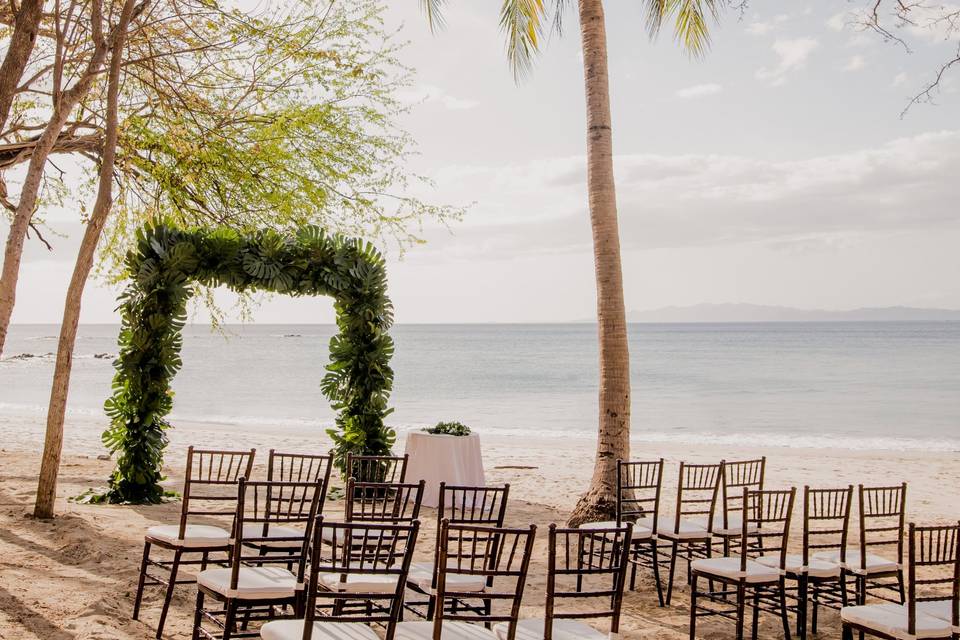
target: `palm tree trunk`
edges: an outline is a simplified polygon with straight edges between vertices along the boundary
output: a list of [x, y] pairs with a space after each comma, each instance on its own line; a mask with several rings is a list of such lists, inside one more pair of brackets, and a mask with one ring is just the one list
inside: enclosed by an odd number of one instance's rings
[[571, 527], [587, 521], [611, 518], [616, 512], [616, 463], [618, 458], [629, 459], [630, 409], [629, 354], [623, 288], [614, 175], [606, 39], [602, 0], [578, 0], [587, 110], [587, 161], [589, 202], [595, 262], [599, 348], [599, 423], [596, 460], [590, 487], [578, 503], [570, 517]]
[[57, 481], [63, 442], [63, 428], [68, 395], [73, 353], [77, 334], [83, 290], [93, 264], [96, 249], [113, 202], [112, 190], [118, 133], [118, 102], [120, 75], [126, 30], [133, 10], [133, 0], [125, 0], [119, 21], [119, 31], [114, 43], [109, 69], [105, 140], [99, 177], [98, 190], [93, 212], [85, 230], [66, 297], [47, 419], [46, 433], [34, 513], [36, 518], [49, 518], [53, 516]]

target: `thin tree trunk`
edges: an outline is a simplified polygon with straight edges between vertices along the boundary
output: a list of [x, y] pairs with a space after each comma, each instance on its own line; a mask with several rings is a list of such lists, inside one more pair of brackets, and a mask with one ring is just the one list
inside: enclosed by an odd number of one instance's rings
[[117, 35], [113, 43], [109, 72], [105, 138], [96, 201], [84, 234], [66, 297], [53, 382], [48, 410], [45, 439], [34, 514], [37, 518], [49, 518], [53, 516], [57, 481], [62, 449], [64, 423], [75, 342], [77, 333], [84, 287], [92, 267], [97, 246], [113, 203], [112, 189], [118, 133], [118, 101], [121, 67], [126, 30], [131, 18], [134, 4], [132, 0], [125, 0], [119, 20]]
[[578, 0], [587, 108], [587, 161], [589, 202], [595, 261], [600, 368], [599, 383], [599, 425], [595, 467], [590, 487], [570, 516], [570, 524], [574, 526], [586, 521], [607, 519], [615, 515], [616, 495], [616, 463], [618, 458], [629, 459], [630, 393], [629, 359], [613, 166], [612, 133], [609, 97], [607, 53], [603, 6], [601, 0]]
[[[71, 88], [54, 96], [53, 112], [47, 125], [37, 142], [34, 153], [31, 158], [6, 243], [2, 271], [0, 275], [0, 356], [2, 354], [16, 297], [16, 290], [25, 238], [36, 206], [46, 161], [73, 109], [89, 91], [95, 78], [100, 72], [110, 47], [109, 43], [98, 38], [94, 50], [81, 76]], [[96, 35], [100, 35], [100, 14], [101, 0], [94, 0], [91, 14], [96, 25]], [[114, 33], [110, 40], [115, 40], [118, 34]], [[55, 77], [55, 86], [59, 83]]]
[[0, 132], [5, 127], [17, 88], [34, 47], [39, 30], [39, 26], [42, 18], [43, 0], [23, 0], [14, 19], [14, 30], [10, 37], [7, 51], [0, 69]]

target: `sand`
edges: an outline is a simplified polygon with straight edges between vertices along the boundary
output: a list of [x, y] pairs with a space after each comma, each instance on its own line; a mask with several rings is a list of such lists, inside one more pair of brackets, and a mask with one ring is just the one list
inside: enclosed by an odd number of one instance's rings
[[[0, 418], [3, 448], [0, 452], [0, 640], [47, 640], [129, 638], [152, 638], [159, 611], [158, 591], [148, 590], [141, 622], [129, 620], [145, 529], [153, 524], [177, 522], [179, 503], [142, 507], [81, 505], [67, 500], [92, 487], [102, 486], [112, 462], [100, 459], [96, 434], [103, 424], [73, 420], [69, 426], [58, 492], [57, 517], [52, 521], [38, 521], [30, 517], [38, 469], [42, 424], [37, 420]], [[909, 519], [919, 522], [954, 521], [960, 516], [957, 488], [960, 477], [960, 454], [883, 451], [859, 452], [824, 449], [731, 448], [696, 445], [637, 445], [634, 458], [664, 457], [668, 462], [665, 496], [672, 495], [679, 460], [700, 461], [768, 456], [767, 486], [842, 486], [849, 483], [890, 484], [908, 480]], [[521, 438], [482, 438], [488, 483], [512, 483], [508, 525], [537, 524], [541, 529], [524, 606], [524, 615], [535, 616], [542, 612], [545, 565], [545, 529], [550, 522], [562, 522], [591, 475], [593, 442], [573, 440], [538, 441]], [[179, 487], [185, 448], [191, 441], [199, 446], [255, 446], [262, 453], [255, 472], [262, 475], [268, 448], [322, 452], [329, 443], [313, 434], [243, 432], [226, 425], [183, 425], [172, 434], [168, 471], [171, 487]], [[642, 573], [638, 590], [625, 597], [622, 627], [622, 638], [686, 638], [689, 609], [688, 590], [679, 578], [672, 607], [658, 608], [652, 579]], [[189, 638], [195, 592], [190, 584], [179, 588], [166, 627], [166, 638]], [[699, 622], [698, 638], [732, 638], [733, 624], [721, 619]], [[435, 510], [423, 509], [424, 528], [417, 556], [429, 556], [435, 528]], [[836, 614], [828, 611], [822, 618], [820, 638], [840, 638]], [[763, 616], [760, 638], [781, 638], [778, 619]], [[330, 502], [325, 512], [338, 515], [342, 503]]]

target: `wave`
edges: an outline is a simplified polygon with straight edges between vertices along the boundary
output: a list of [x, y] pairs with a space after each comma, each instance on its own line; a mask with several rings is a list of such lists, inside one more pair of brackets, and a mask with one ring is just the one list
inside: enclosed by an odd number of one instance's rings
[[[642, 431], [632, 434], [631, 441], [638, 445], [703, 445], [736, 448], [836, 449], [854, 451], [960, 452], [960, 439], [925, 437], [873, 436], [839, 435], [822, 433], [746, 432], [708, 432], [684, 431]], [[245, 432], [267, 429], [287, 434], [321, 433], [334, 425], [334, 416], [290, 417], [183, 413], [174, 411], [168, 418], [173, 426], [188, 429], [193, 425], [217, 429], [233, 429]], [[474, 428], [475, 433], [496, 438], [520, 438], [533, 441], [551, 441], [560, 438], [573, 441], [593, 441], [594, 433], [567, 430], [533, 429], [510, 427], [485, 426]], [[47, 406], [0, 402], [0, 413], [8, 417], [19, 416], [41, 419], [46, 415]], [[102, 409], [89, 407], [69, 407], [68, 418], [106, 425], [107, 419]], [[428, 423], [409, 422], [389, 424], [401, 435], [427, 427]]]

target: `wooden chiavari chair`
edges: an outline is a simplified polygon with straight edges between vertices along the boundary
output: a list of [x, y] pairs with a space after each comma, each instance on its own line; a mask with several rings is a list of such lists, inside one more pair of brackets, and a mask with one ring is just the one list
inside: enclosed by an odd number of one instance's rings
[[[437, 570], [440, 551], [440, 525], [444, 519], [451, 524], [470, 524], [503, 527], [508, 501], [510, 485], [480, 487], [451, 485], [441, 482], [439, 489], [439, 502], [437, 510], [437, 536], [433, 562], [413, 562], [408, 577], [408, 588], [428, 598], [426, 602], [407, 602], [405, 608], [431, 621], [436, 603], [435, 595], [438, 577]], [[488, 587], [487, 581], [479, 582], [472, 576], [461, 576], [447, 574], [448, 587], [462, 589], [476, 589], [475, 597], [483, 601], [483, 611], [489, 612], [490, 601], [482, 598], [483, 591]], [[456, 603], [459, 610], [470, 609], [470, 602], [461, 601]], [[426, 606], [425, 613], [419, 608]]]
[[348, 453], [346, 460], [347, 479], [352, 478], [359, 482], [398, 483], [404, 483], [406, 479], [406, 472], [410, 455], [395, 456], [352, 455]]
[[655, 581], [660, 606], [665, 605], [659, 571], [656, 539], [664, 462], [662, 458], [655, 461], [617, 461], [617, 499], [616, 520], [582, 524], [581, 528], [605, 528], [618, 527], [626, 523], [633, 523], [630, 562], [631, 566], [630, 589], [635, 589], [637, 569], [641, 565], [652, 569]]
[[[507, 632], [504, 637], [508, 640], [515, 640], [520, 608], [536, 532], [535, 524], [525, 528], [492, 527], [480, 525], [454, 525], [445, 520], [441, 522], [439, 541], [440, 549], [438, 564], [439, 569], [436, 590], [437, 603], [432, 621], [400, 622], [397, 626], [396, 640], [439, 640], [455, 638], [462, 640], [494, 640], [498, 637], [489, 629], [474, 622], [488, 626], [506, 622]], [[455, 602], [475, 597], [473, 589], [464, 589], [460, 581], [448, 584], [447, 579], [450, 575], [471, 576], [480, 584], [492, 579], [492, 585], [483, 595], [495, 603], [489, 613], [463, 612], [454, 606]]]
[[[618, 637], [624, 589], [631, 550], [631, 523], [609, 528], [562, 529], [551, 523], [549, 533], [545, 617], [541, 619], [520, 619], [517, 625], [517, 634], [524, 640], [605, 640]], [[609, 633], [601, 632], [583, 621], [609, 619]], [[493, 630], [499, 640], [508, 640], [509, 625], [502, 623], [495, 626]], [[578, 600], [582, 606], [576, 610], [569, 610], [563, 604]]]
[[[277, 620], [266, 623], [259, 632], [263, 640], [379, 640], [378, 634], [368, 625], [377, 624], [385, 627], [385, 640], [393, 640], [402, 609], [404, 588], [419, 529], [419, 521], [402, 524], [344, 523], [325, 521], [321, 515], [316, 525], [304, 618], [295, 620]], [[330, 540], [359, 540], [360, 544], [337, 543]], [[347, 606], [358, 601], [366, 605], [361, 607]]]
[[[322, 455], [277, 452], [271, 448], [269, 453], [267, 473], [267, 481], [294, 482], [320, 482], [321, 490], [317, 508], [319, 513], [323, 512], [332, 464], [332, 454]], [[284, 538], [298, 535], [298, 531], [292, 529], [288, 526], [269, 524], [261, 529], [254, 525], [243, 531], [247, 537], [258, 535], [269, 539], [263, 542], [248, 542], [247, 546], [258, 548], [264, 556], [269, 552], [279, 553], [284, 552], [294, 554], [299, 550], [299, 543], [286, 544], [281, 540], [272, 540], [268, 538]], [[309, 505], [301, 504], [301, 510]]]
[[[790, 629], [787, 615], [785, 577], [787, 553], [795, 489], [752, 491], [745, 488], [742, 494], [744, 508], [741, 528], [739, 556], [696, 559], [692, 564], [692, 578], [689, 639], [695, 639], [697, 618], [711, 616], [720, 616], [736, 621], [736, 640], [744, 640], [745, 609], [748, 595], [752, 598], [752, 638], [757, 638], [759, 612], [763, 610], [779, 614], [783, 627], [785, 638], [790, 639]], [[700, 578], [720, 584], [720, 590], [699, 591]], [[704, 601], [711, 603], [714, 607], [704, 607]], [[758, 560], [763, 557], [769, 558], [764, 564]], [[733, 602], [735, 609], [729, 608]]]
[[[847, 596], [840, 563], [819, 559], [815, 555], [841, 551], [846, 548], [848, 535], [851, 506], [853, 502], [853, 485], [843, 488], [829, 488], [825, 489], [804, 487], [803, 508], [802, 550], [800, 554], [787, 554], [785, 568], [786, 579], [796, 582], [796, 598], [797, 634], [801, 639], [807, 638], [807, 617], [811, 588], [813, 593], [813, 611], [811, 631], [816, 634], [819, 605], [823, 604], [838, 609], [847, 604]], [[779, 567], [775, 557], [763, 556], [758, 561], [769, 566]]]
[[909, 577], [905, 604], [887, 603], [844, 607], [841, 612], [844, 640], [852, 640], [855, 630], [862, 639], [865, 635], [892, 640], [920, 638], [939, 640], [956, 640], [960, 635], [960, 539], [960, 523], [948, 525], [920, 526], [911, 523], [909, 527], [908, 566]]
[[[160, 585], [166, 588], [156, 635], [160, 640], [176, 584], [193, 584], [195, 579], [178, 579], [180, 567], [190, 565], [199, 565], [202, 570], [206, 568], [212, 554], [220, 552], [228, 553], [231, 547], [230, 534], [236, 512], [238, 480], [251, 474], [256, 449], [243, 451], [194, 449], [191, 445], [188, 450], [179, 525], [161, 525], [150, 527], [146, 533], [132, 618], [139, 619], [144, 588], [148, 585]], [[154, 547], [173, 552], [173, 559], [168, 561], [150, 558]], [[169, 573], [166, 579], [148, 573], [149, 566], [157, 567]], [[224, 520], [230, 518], [226, 528], [210, 524], [211, 520]]]
[[[423, 479], [417, 483], [359, 482], [351, 478], [347, 481], [346, 502], [344, 516], [345, 522], [388, 523], [395, 524], [409, 524], [418, 519], [425, 486]], [[338, 530], [328, 526], [320, 535], [333, 535]]]
[[720, 540], [724, 556], [729, 555], [731, 540], [737, 539], [741, 534], [743, 513], [742, 492], [744, 488], [751, 490], [764, 490], [766, 458], [762, 457], [758, 459], [737, 461], [724, 461], [720, 500], [714, 519], [712, 534]]
[[271, 449], [269, 453], [267, 475], [267, 480], [272, 481], [303, 482], [311, 482], [322, 480], [325, 486], [328, 484], [333, 462], [332, 454], [323, 455], [279, 452]]
[[660, 516], [657, 525], [657, 540], [665, 540], [670, 547], [668, 583], [665, 604], [671, 603], [677, 556], [684, 555], [687, 561], [687, 577], [690, 582], [690, 562], [696, 557], [712, 557], [712, 528], [723, 471], [723, 461], [717, 464], [689, 464], [681, 461], [680, 466], [675, 515], [671, 516]]
[[[845, 582], [852, 578], [855, 584], [856, 604], [865, 604], [867, 595], [901, 604], [905, 601], [903, 565], [903, 550], [907, 483], [885, 487], [870, 487], [858, 486], [859, 508], [858, 518], [859, 528], [858, 545], [837, 552], [817, 554], [815, 557], [841, 563]], [[895, 591], [894, 597], [887, 595], [887, 591]]]
[[[276, 608], [291, 606], [297, 615], [303, 611], [303, 585], [309, 545], [319, 503], [324, 493], [322, 481], [302, 482], [262, 481], [250, 483], [241, 477], [229, 567], [202, 570], [197, 577], [198, 591], [194, 616], [193, 639], [246, 637], [258, 635], [245, 629], [250, 621], [264, 621], [277, 617]], [[279, 544], [286, 548], [298, 547], [293, 555], [276, 556], [264, 555], [260, 550], [266, 544]], [[219, 637], [203, 627], [203, 621], [212, 622], [222, 633]], [[217, 602], [216, 610], [203, 607], [207, 598]], [[238, 630], [237, 615], [242, 607], [243, 627]], [[295, 566], [295, 571], [280, 567], [280, 563]]]

